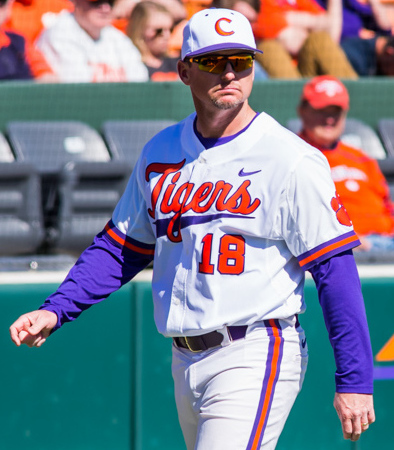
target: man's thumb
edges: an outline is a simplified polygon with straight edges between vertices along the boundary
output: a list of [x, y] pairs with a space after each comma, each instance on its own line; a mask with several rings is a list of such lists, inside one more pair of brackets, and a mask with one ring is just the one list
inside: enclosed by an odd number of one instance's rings
[[30, 335], [36, 335], [45, 327], [45, 323], [41, 323], [43, 322], [39, 320], [35, 323], [27, 330]]

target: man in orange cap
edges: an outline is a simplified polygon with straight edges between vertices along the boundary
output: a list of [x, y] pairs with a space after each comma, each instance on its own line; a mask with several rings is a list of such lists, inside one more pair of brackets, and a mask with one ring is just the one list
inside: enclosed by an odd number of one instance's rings
[[394, 209], [390, 198], [388, 185], [376, 161], [365, 154], [362, 150], [350, 146], [339, 140], [345, 128], [346, 119], [349, 108], [349, 95], [347, 89], [339, 79], [331, 76], [318, 76], [309, 81], [304, 87], [298, 109], [298, 113], [302, 122], [301, 137], [310, 144], [322, 151], [329, 163], [333, 179], [338, 193], [346, 208], [353, 223], [354, 229], [361, 239], [363, 245], [358, 249], [394, 250]]

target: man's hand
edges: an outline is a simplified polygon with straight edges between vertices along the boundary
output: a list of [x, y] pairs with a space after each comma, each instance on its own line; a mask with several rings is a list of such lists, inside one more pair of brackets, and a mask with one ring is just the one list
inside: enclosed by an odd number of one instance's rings
[[25, 314], [19, 317], [10, 327], [10, 333], [12, 341], [18, 346], [25, 344], [30, 347], [34, 346], [39, 347], [44, 343], [57, 322], [57, 315], [51, 311], [41, 310], [37, 310]]
[[341, 422], [344, 438], [353, 441], [357, 441], [360, 437], [360, 435], [368, 429], [369, 425], [375, 421], [375, 416], [372, 395], [349, 393], [335, 393], [334, 406]]

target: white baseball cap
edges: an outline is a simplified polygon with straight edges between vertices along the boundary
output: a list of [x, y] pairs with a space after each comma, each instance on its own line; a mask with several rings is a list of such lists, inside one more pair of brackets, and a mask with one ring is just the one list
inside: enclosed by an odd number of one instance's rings
[[186, 25], [183, 31], [183, 43], [181, 53], [181, 59], [219, 51], [236, 49], [254, 53], [256, 52], [263, 53], [257, 49], [252, 29], [249, 20], [239, 12], [227, 9], [215, 8], [202, 10], [193, 15]]

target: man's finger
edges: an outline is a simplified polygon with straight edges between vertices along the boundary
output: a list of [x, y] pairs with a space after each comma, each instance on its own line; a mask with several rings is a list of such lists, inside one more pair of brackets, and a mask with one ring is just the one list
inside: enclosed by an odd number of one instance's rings
[[9, 330], [10, 330], [10, 335], [13, 342], [18, 346], [22, 345], [21, 344], [19, 337], [19, 333], [17, 329], [13, 326], [11, 326]]
[[350, 419], [342, 418], [341, 419], [342, 427], [344, 439], [348, 440], [351, 439], [352, 435], [353, 428], [352, 426], [352, 422]]
[[46, 342], [46, 338], [42, 338], [36, 343], [36, 347], [40, 347]]
[[27, 329], [31, 324], [30, 320], [25, 316], [22, 316], [12, 324], [9, 329], [11, 338], [14, 343], [18, 346], [20, 346], [21, 345], [20, 336], [19, 336], [21, 331]]
[[351, 440], [353, 441], [357, 441], [360, 437], [362, 432], [362, 428], [361, 421], [359, 416], [358, 416], [354, 418], [352, 422], [352, 433]]
[[374, 408], [370, 408], [372, 409], [369, 409], [368, 414], [368, 420], [369, 424], [371, 424], [375, 422], [375, 415]]
[[38, 334], [47, 327], [48, 327], [48, 321], [47, 319], [43, 317], [39, 317], [35, 323], [29, 327], [27, 331], [32, 335], [34, 336]]
[[22, 344], [24, 344], [28, 346], [29, 347], [39, 347], [46, 341], [46, 337], [41, 333], [39, 333], [36, 335], [32, 335], [32, 334], [24, 330], [19, 333], [19, 338]]

